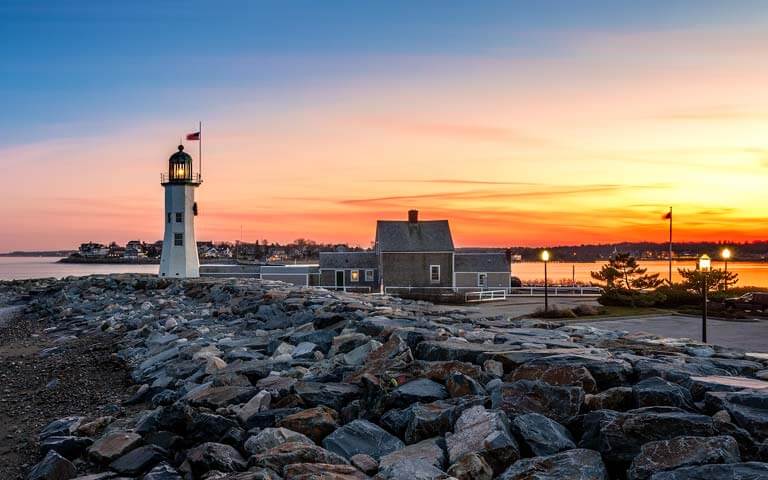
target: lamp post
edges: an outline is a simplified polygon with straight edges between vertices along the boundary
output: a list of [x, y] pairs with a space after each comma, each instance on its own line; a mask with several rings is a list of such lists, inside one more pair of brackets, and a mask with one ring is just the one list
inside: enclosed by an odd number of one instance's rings
[[702, 322], [702, 342], [707, 344], [707, 313], [708, 303], [707, 299], [708, 293], [708, 274], [711, 268], [711, 261], [709, 255], [703, 254], [698, 261], [698, 267], [703, 277], [703, 299]]
[[732, 253], [729, 248], [724, 248], [721, 252], [721, 256], [724, 261], [724, 290], [727, 290], [728, 284], [727, 269], [728, 265], [728, 261], [731, 257]]
[[543, 250], [541, 254], [541, 259], [544, 263], [544, 309], [546, 313], [548, 310], [548, 289], [547, 268], [547, 264], [550, 258], [550, 254], [547, 250]]

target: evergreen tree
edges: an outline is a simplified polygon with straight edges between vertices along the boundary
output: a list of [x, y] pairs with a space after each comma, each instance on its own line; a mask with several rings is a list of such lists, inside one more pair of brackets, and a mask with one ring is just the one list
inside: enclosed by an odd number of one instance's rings
[[722, 290], [729, 288], [736, 285], [738, 281], [738, 274], [734, 272], [727, 272], [721, 269], [713, 269], [705, 274], [697, 269], [685, 269], [681, 268], [677, 269], [683, 280], [682, 285], [685, 289], [699, 294], [703, 294], [704, 286], [704, 279], [706, 274], [707, 290], [708, 292]]
[[602, 266], [599, 272], [591, 272], [592, 278], [601, 282], [605, 283], [606, 290], [618, 289], [631, 292], [637, 290], [652, 289], [659, 286], [664, 282], [659, 278], [659, 274], [647, 274], [647, 269], [640, 267], [636, 259], [628, 253], [617, 253], [609, 259], [608, 264]]

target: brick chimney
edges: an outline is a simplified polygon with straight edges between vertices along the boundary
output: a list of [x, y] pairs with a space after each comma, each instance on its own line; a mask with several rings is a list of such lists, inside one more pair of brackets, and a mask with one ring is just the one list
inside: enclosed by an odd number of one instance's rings
[[413, 209], [408, 211], [408, 222], [412, 224], [414, 224], [418, 223], [418, 210]]

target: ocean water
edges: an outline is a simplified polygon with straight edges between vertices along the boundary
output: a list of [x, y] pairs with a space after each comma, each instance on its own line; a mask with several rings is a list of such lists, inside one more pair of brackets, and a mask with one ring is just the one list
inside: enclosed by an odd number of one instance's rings
[[108, 264], [73, 264], [57, 263], [60, 257], [0, 257], [0, 280], [6, 280], [53, 277], [60, 278], [71, 276], [84, 276], [94, 274], [125, 273], [149, 273], [158, 274], [159, 265], [130, 265]]
[[[0, 257], [0, 280], [22, 279], [52, 277], [61, 278], [69, 276], [82, 276], [94, 274], [123, 273], [142, 273], [157, 274], [160, 265], [77, 264], [56, 263], [59, 258], [49, 257]], [[569, 284], [575, 269], [575, 279], [578, 283], [591, 281], [590, 272], [599, 270], [604, 262], [584, 263], [553, 262], [548, 263], [548, 278], [552, 284]], [[728, 270], [738, 273], [740, 278], [738, 285], [768, 287], [768, 263], [752, 262], [729, 262]], [[524, 281], [543, 280], [544, 274], [542, 262], [521, 262], [512, 265], [512, 274]], [[641, 266], [647, 268], [649, 273], [660, 273], [662, 278], [667, 278], [667, 261], [641, 261]], [[673, 279], [679, 282], [678, 268], [695, 268], [694, 260], [673, 262]], [[723, 268], [722, 262], [713, 262], [713, 268]]]

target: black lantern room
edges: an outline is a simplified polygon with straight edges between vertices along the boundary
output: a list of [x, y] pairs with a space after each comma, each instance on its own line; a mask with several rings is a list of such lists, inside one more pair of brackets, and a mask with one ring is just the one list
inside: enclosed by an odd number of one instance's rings
[[193, 174], [193, 164], [192, 157], [188, 154], [184, 152], [184, 146], [179, 144], [177, 152], [170, 156], [168, 163], [168, 173], [162, 176], [162, 183], [191, 183], [200, 184], [200, 179], [199, 174]]

